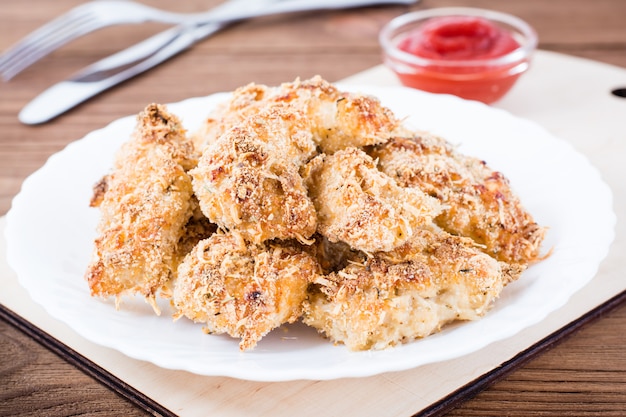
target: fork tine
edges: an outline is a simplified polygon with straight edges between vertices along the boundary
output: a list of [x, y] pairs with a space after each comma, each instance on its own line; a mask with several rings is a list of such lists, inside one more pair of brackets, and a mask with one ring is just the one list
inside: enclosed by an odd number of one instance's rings
[[[93, 16], [89, 8], [85, 7], [88, 3], [77, 7], [51, 21], [47, 24], [32, 32], [20, 41], [7, 50], [4, 54], [0, 55], [0, 72], [6, 80], [11, 78], [29, 65], [29, 64], [24, 65], [22, 60], [24, 55], [32, 54], [35, 51], [40, 51], [35, 54], [40, 58], [54, 49], [47, 47], [52, 44], [58, 47], [70, 41], [77, 26], [80, 28], [79, 33], [85, 34], [85, 29], [92, 20]], [[97, 29], [95, 25], [93, 30]]]
[[11, 60], [16, 59], [25, 51], [36, 49], [40, 45], [50, 41], [50, 39], [55, 39], [58, 35], [71, 30], [78, 24], [90, 17], [86, 15], [82, 15], [75, 18], [69, 19], [63, 19], [63, 21], [53, 22], [54, 24], [47, 25], [30, 34], [14, 45], [0, 57], [0, 71], [9, 64]]
[[96, 20], [85, 20], [84, 21], [62, 29], [42, 40], [41, 41], [23, 46], [17, 53], [13, 54], [12, 58], [0, 69], [0, 73], [5, 80], [9, 80], [26, 68], [35, 62], [74, 39], [80, 36], [84, 35], [101, 27]]
[[12, 46], [0, 57], [0, 68], [17, 53], [23, 48], [31, 44], [44, 40], [55, 32], [71, 24], [76, 20], [80, 20], [85, 14], [81, 8], [83, 6], [79, 6], [43, 25], [29, 34]]

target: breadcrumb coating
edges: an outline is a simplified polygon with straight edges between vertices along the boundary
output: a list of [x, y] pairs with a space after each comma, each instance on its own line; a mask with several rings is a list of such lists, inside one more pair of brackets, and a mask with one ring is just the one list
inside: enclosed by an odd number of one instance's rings
[[176, 249], [185, 225], [192, 214], [192, 185], [186, 170], [197, 162], [191, 142], [187, 138], [178, 118], [168, 112], [164, 106], [152, 104], [139, 114], [136, 127], [131, 140], [124, 144], [117, 155], [113, 171], [96, 185], [91, 204], [100, 208], [101, 218], [99, 222], [91, 260], [85, 275], [93, 296], [106, 297], [115, 296], [118, 302], [121, 295], [136, 293], [143, 295], [158, 313], [155, 299], [157, 292], [168, 284], [176, 269]]
[[193, 187], [203, 213], [213, 222], [225, 229], [238, 231], [248, 240], [257, 244], [273, 238], [288, 239], [293, 238], [305, 240], [316, 231], [316, 218], [314, 205], [310, 199], [303, 181], [299, 174], [299, 166], [314, 154], [315, 148], [308, 126], [309, 122], [301, 113], [292, 111], [279, 104], [250, 117], [224, 134], [205, 149], [197, 167], [190, 172], [193, 179]]
[[484, 251], [499, 260], [524, 265], [537, 261], [540, 257], [540, 245], [544, 237], [545, 229], [537, 224], [533, 218], [523, 206], [504, 175], [489, 168], [485, 162], [476, 158], [460, 154], [444, 139], [428, 134], [424, 134], [409, 138], [396, 138], [384, 144], [372, 148], [369, 153], [377, 160], [379, 168], [397, 181], [401, 186], [419, 189], [438, 199], [445, 210], [435, 219], [435, 223], [452, 234], [469, 237], [479, 244], [484, 246]]
[[332, 153], [343, 148], [371, 145], [385, 142], [401, 127], [401, 123], [390, 110], [383, 106], [376, 97], [356, 93], [344, 92], [318, 76], [306, 80], [298, 79], [291, 83], [284, 83], [276, 88], [252, 83], [236, 90], [230, 100], [220, 106], [211, 113], [203, 125], [194, 135], [194, 141], [199, 149], [203, 149], [231, 128], [251, 116], [276, 103], [281, 103], [301, 112], [311, 121], [310, 128], [316, 143], [324, 153]]
[[369, 257], [364, 256], [359, 260], [353, 258], [344, 269], [317, 278], [304, 305], [304, 323], [317, 329], [334, 342], [344, 344], [351, 350], [381, 349], [425, 337], [440, 330], [445, 324], [458, 320], [477, 320], [489, 310], [505, 285], [520, 274], [521, 270], [498, 261], [478, 250], [471, 240], [451, 235], [444, 231], [420, 229], [409, 241], [394, 251], [377, 253]]
[[236, 232], [218, 233], [200, 242], [186, 257], [180, 266], [174, 288], [174, 303], [178, 310], [178, 316], [184, 315], [195, 322], [206, 323], [205, 332], [219, 334], [226, 333], [233, 337], [240, 338], [240, 350], [253, 349], [263, 336], [284, 323], [292, 323], [301, 316], [302, 304], [307, 296], [307, 288], [310, 280], [315, 278], [319, 272], [319, 266], [315, 259], [301, 250], [297, 243], [283, 242], [268, 242], [258, 245], [245, 241], [242, 235]]
[[398, 186], [394, 180], [377, 169], [375, 161], [360, 149], [354, 148], [347, 148], [332, 155], [322, 154], [311, 161], [303, 170], [306, 183], [317, 212], [318, 222], [318, 232], [326, 237], [332, 242], [342, 241], [355, 249], [367, 252], [390, 251], [410, 239], [416, 229], [431, 223], [441, 210], [437, 200], [414, 188], [409, 189]]

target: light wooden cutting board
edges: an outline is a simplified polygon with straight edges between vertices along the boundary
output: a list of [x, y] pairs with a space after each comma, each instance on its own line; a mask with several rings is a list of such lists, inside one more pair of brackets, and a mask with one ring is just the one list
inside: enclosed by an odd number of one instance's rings
[[[255, 382], [222, 377], [210, 377], [163, 369], [149, 363], [129, 358], [116, 351], [90, 343], [64, 324], [52, 318], [30, 298], [6, 263], [6, 240], [0, 240], [0, 303], [4, 306], [0, 313], [14, 324], [37, 337], [75, 364], [148, 410], [158, 414], [188, 416], [322, 416], [358, 415], [363, 416], [392, 416], [433, 415], [473, 394], [490, 382], [555, 341], [598, 313], [625, 298], [626, 281], [623, 277], [626, 268], [625, 253], [626, 167], [622, 160], [626, 152], [626, 100], [611, 95], [611, 89], [626, 86], [626, 70], [600, 63], [539, 50], [529, 73], [524, 75], [511, 93], [495, 106], [541, 124], [555, 135], [569, 141], [597, 167], [614, 193], [614, 209], [618, 216], [616, 238], [596, 277], [564, 306], [541, 322], [508, 339], [493, 344], [466, 356], [405, 371], [382, 374], [371, 377], [325, 381]], [[398, 85], [397, 79], [386, 68], [379, 66], [341, 81], [347, 83], [381, 85]], [[4, 230], [6, 220], [0, 217], [0, 230]]]

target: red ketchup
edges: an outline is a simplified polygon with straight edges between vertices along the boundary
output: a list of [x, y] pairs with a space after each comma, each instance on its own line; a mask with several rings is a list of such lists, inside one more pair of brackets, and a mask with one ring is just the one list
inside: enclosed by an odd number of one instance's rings
[[509, 90], [528, 65], [527, 61], [499, 62], [487, 61], [505, 56], [521, 46], [509, 31], [499, 27], [487, 20], [479, 17], [452, 16], [448, 17], [433, 18], [420, 27], [408, 33], [398, 44], [398, 49], [420, 58], [435, 61], [422, 66], [409, 65], [411, 69], [398, 74], [403, 84], [429, 92], [453, 94], [465, 98], [490, 103], [499, 99]]

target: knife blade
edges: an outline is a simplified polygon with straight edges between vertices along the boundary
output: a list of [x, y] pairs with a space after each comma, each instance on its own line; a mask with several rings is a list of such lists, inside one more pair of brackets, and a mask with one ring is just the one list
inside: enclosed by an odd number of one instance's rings
[[154, 67], [185, 50], [198, 41], [220, 30], [225, 24], [210, 23], [203, 25], [179, 25], [151, 37], [127, 49], [110, 56], [87, 67], [70, 78], [55, 84], [41, 93], [25, 106], [18, 115], [18, 119], [25, 124], [32, 125], [39, 124], [52, 120], [90, 98], [114, 86]]
[[199, 41], [206, 38], [233, 23], [247, 18], [282, 13], [300, 12], [307, 10], [333, 9], [365, 6], [377, 4], [411, 4], [420, 0], [316, 0], [312, 1], [290, 0], [267, 4], [263, 10], [257, 3], [251, 8], [240, 9], [245, 0], [241, 0], [237, 6], [239, 10], [225, 4], [223, 9], [215, 11], [214, 20], [206, 22], [196, 20], [188, 23], [181, 24], [157, 34], [135, 45], [101, 60], [87, 67], [68, 79], [60, 82], [43, 91], [23, 108], [18, 115], [18, 119], [25, 124], [32, 125], [44, 123], [53, 119], [73, 108], [79, 104], [106, 90], [154, 67], [187, 49]]

